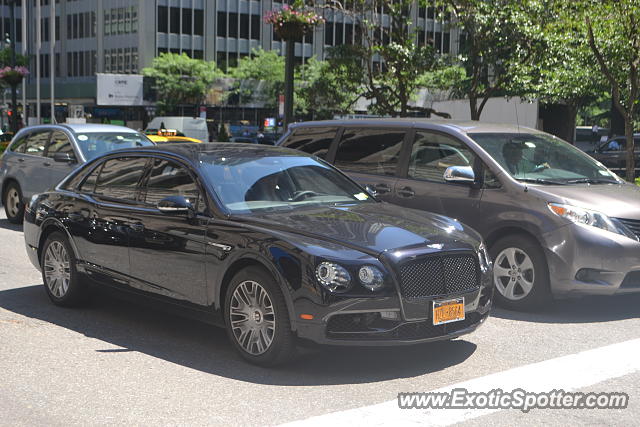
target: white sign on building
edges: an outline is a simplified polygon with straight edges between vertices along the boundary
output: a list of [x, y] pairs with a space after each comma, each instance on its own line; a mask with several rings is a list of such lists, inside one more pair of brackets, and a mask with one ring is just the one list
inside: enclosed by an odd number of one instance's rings
[[143, 76], [136, 74], [111, 74], [97, 73], [97, 105], [106, 105], [113, 106], [117, 105], [126, 106], [136, 106], [143, 105]]

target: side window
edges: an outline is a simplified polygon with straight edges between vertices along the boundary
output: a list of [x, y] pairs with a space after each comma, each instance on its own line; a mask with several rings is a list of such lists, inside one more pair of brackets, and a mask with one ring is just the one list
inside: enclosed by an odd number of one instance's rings
[[199, 212], [203, 212], [205, 208], [205, 204], [200, 196], [197, 185], [185, 167], [171, 161], [163, 159], [154, 159], [143, 194], [143, 201], [148, 204], [155, 206], [158, 202], [167, 197], [172, 196], [184, 196], [196, 207]]
[[64, 132], [58, 131], [54, 131], [51, 136], [51, 137], [47, 151], [47, 157], [53, 158], [56, 153], [68, 153], [72, 155], [74, 154], [73, 148], [69, 139]]
[[336, 167], [350, 171], [383, 175], [394, 175], [398, 163], [403, 141], [406, 134], [405, 130], [357, 128], [359, 129], [345, 129], [338, 147], [334, 163]]
[[80, 186], [79, 191], [83, 193], [94, 193], [96, 184], [97, 183], [97, 179], [101, 171], [103, 163], [95, 168], [84, 180]]
[[27, 137], [25, 149], [24, 153], [37, 156], [42, 156], [44, 152], [49, 138], [50, 132], [48, 131], [39, 131], [31, 134]]
[[14, 141], [11, 145], [9, 149], [10, 150], [14, 152], [23, 153], [24, 153], [24, 149], [26, 144], [26, 142], [28, 135], [23, 134], [23, 135]]
[[[106, 197], [129, 201], [135, 201], [138, 185], [145, 169], [148, 158], [133, 157], [131, 158], [120, 158], [110, 159], [105, 162], [98, 177], [95, 187], [94, 193]], [[88, 183], [85, 181], [83, 188]]]
[[446, 169], [452, 166], [473, 166], [475, 156], [469, 148], [462, 142], [448, 136], [436, 133], [417, 131], [409, 160], [408, 176], [411, 178], [440, 182], [444, 182], [443, 176]]
[[295, 149], [311, 154], [312, 154], [324, 159], [328, 152], [331, 144], [337, 132], [337, 128], [315, 127], [309, 127], [305, 128], [300, 128], [295, 130], [292, 136], [291, 136], [281, 145], [288, 148]]

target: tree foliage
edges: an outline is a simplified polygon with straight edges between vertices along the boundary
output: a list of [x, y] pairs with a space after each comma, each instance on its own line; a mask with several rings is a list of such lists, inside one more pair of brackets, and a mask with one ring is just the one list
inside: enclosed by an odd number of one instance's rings
[[164, 53], [153, 59], [152, 65], [142, 70], [143, 76], [155, 78], [155, 85], [158, 95], [158, 108], [161, 114], [170, 113], [179, 105], [200, 103], [216, 79], [222, 76], [222, 72], [217, 68], [215, 63], [198, 59], [193, 59], [184, 54]]
[[640, 91], [640, 0], [581, 0], [582, 12], [581, 16], [585, 23], [586, 31], [585, 35], [602, 73], [610, 86], [613, 103], [624, 119], [625, 127], [627, 157], [626, 162], [626, 179], [633, 183], [635, 176], [635, 163], [633, 133], [635, 121], [635, 115], [638, 110]]
[[229, 69], [228, 76], [237, 79], [237, 83], [231, 94], [239, 97], [238, 103], [243, 104], [250, 102], [252, 99], [264, 102], [267, 107], [273, 108], [277, 105], [278, 99], [278, 95], [282, 93], [284, 89], [284, 75], [285, 59], [275, 51], [266, 51], [262, 49], [253, 49], [250, 56], [240, 59], [236, 67]]

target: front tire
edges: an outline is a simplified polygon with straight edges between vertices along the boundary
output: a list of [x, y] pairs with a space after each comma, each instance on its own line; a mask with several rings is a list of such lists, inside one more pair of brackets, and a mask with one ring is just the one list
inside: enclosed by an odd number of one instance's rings
[[11, 182], [7, 187], [4, 194], [3, 203], [6, 215], [9, 222], [16, 224], [21, 224], [23, 221], [25, 206], [22, 199], [22, 195], [20, 187], [16, 182]]
[[538, 309], [551, 300], [549, 273], [545, 255], [541, 246], [533, 239], [525, 235], [515, 234], [501, 238], [493, 244], [490, 251], [493, 262], [493, 278], [496, 291], [495, 298], [497, 304], [506, 308], [517, 310], [529, 310]]
[[72, 249], [66, 236], [61, 232], [53, 232], [47, 238], [42, 249], [41, 262], [42, 277], [46, 292], [53, 303], [57, 305], [69, 307], [82, 305], [86, 300], [87, 294], [86, 285], [80, 281], [79, 276], [75, 268], [76, 260]]
[[244, 359], [254, 364], [266, 367], [280, 365], [293, 359], [296, 353], [295, 337], [292, 331], [288, 311], [282, 290], [271, 275], [265, 269], [251, 265], [237, 273], [231, 281], [225, 296], [225, 323], [228, 336], [236, 349]]

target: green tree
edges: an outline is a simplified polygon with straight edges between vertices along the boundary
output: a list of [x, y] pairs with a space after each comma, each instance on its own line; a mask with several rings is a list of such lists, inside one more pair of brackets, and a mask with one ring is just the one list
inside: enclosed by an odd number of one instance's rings
[[633, 183], [635, 176], [635, 162], [633, 134], [636, 114], [638, 107], [640, 92], [640, 0], [582, 0], [582, 17], [586, 25], [586, 37], [602, 73], [610, 86], [613, 103], [624, 119], [626, 142], [626, 180]]
[[[418, 44], [416, 30], [407, 18], [414, 1], [410, 0], [397, 0], [393, 2], [377, 0], [356, 0], [350, 3], [350, 10], [342, 10], [356, 22], [356, 32], [355, 43], [338, 47], [331, 54], [329, 61], [344, 65], [342, 78], [348, 79], [350, 86], [360, 88], [359, 95], [372, 100], [371, 111], [378, 114], [397, 116], [406, 116], [415, 108], [410, 105], [419, 87], [420, 78], [423, 74], [437, 69], [440, 65], [433, 46]], [[377, 20], [375, 11], [382, 6], [389, 18], [389, 25], [383, 25]]]
[[217, 68], [215, 63], [198, 59], [193, 59], [184, 54], [164, 53], [153, 59], [152, 65], [142, 70], [143, 76], [155, 78], [155, 85], [158, 95], [158, 107], [161, 114], [171, 113], [177, 106], [185, 104], [199, 104], [217, 78], [222, 77], [223, 73]]
[[[7, 47], [0, 50], [0, 67], [11, 66], [11, 49]], [[29, 61], [27, 57], [16, 52], [16, 66], [28, 66]]]
[[466, 72], [466, 77], [456, 82], [456, 90], [465, 94], [469, 100], [471, 120], [479, 120], [483, 110], [489, 98], [501, 95], [521, 95], [524, 87], [529, 83], [528, 64], [535, 62], [544, 51], [543, 38], [540, 29], [542, 19], [546, 16], [544, 2], [532, 0], [439, 0], [439, 4], [452, 14], [455, 20], [454, 25], [460, 28], [465, 36], [461, 48], [460, 61]]
[[284, 57], [279, 55], [276, 51], [266, 51], [262, 49], [253, 49], [250, 56], [240, 59], [237, 66], [228, 70], [228, 76], [237, 79], [237, 83], [231, 94], [239, 95], [239, 103], [242, 104], [248, 103], [252, 99], [263, 101], [268, 108], [275, 108], [278, 101], [278, 95], [282, 93], [284, 86], [284, 70], [285, 62]]

